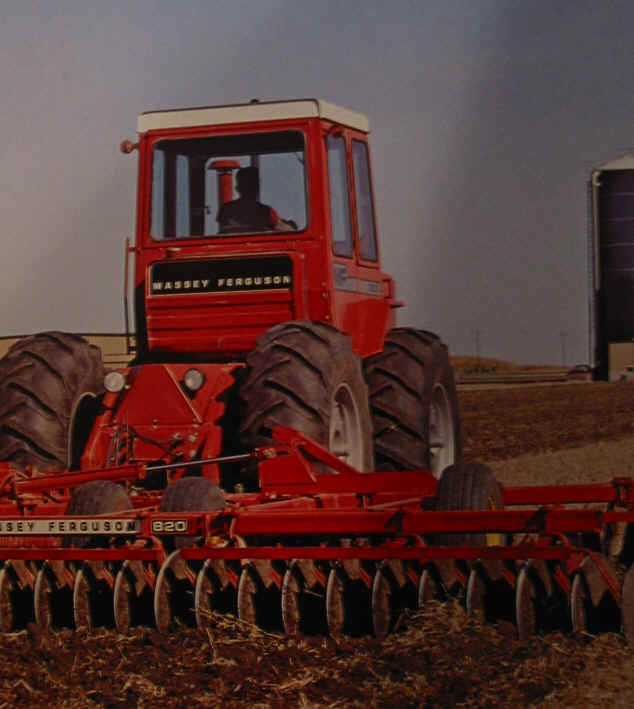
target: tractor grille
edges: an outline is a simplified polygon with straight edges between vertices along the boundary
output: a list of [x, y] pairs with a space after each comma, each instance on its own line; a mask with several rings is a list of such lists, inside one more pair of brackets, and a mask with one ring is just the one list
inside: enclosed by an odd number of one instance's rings
[[275, 324], [293, 319], [293, 271], [291, 259], [285, 255], [265, 258], [255, 258], [156, 262], [150, 267], [146, 315], [146, 320], [149, 349], [174, 352], [221, 353], [245, 352], [251, 350], [258, 336]]

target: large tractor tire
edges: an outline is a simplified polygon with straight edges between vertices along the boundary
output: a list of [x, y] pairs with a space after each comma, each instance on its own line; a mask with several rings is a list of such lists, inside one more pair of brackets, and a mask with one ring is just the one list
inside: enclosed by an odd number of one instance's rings
[[351, 340], [347, 335], [326, 324], [309, 321], [292, 321], [274, 327], [258, 339], [256, 346], [247, 359], [247, 376], [240, 388], [243, 410], [241, 433], [243, 443], [249, 447], [271, 443], [266, 433], [276, 426], [292, 427], [306, 434], [346, 462], [359, 470], [367, 471], [373, 468], [372, 431], [366, 384], [363, 378], [360, 358], [352, 349]]
[[444, 468], [460, 459], [461, 445], [457, 392], [446, 346], [433, 333], [407, 328], [397, 328], [388, 332], [382, 352], [367, 359], [364, 364], [365, 379], [368, 385], [370, 406], [374, 431], [374, 447], [376, 466], [378, 470], [414, 470], [424, 468], [432, 471], [435, 477], [439, 478]]
[[[78, 447], [78, 438], [87, 435], [79, 420], [91, 407], [102, 390], [104, 372], [99, 349], [78, 336], [57, 332], [47, 332], [23, 338], [15, 343], [0, 362], [0, 460], [9, 461], [21, 469], [31, 466], [42, 472], [72, 467], [73, 449]], [[76, 428], [72, 423], [75, 419], [80, 423]]]

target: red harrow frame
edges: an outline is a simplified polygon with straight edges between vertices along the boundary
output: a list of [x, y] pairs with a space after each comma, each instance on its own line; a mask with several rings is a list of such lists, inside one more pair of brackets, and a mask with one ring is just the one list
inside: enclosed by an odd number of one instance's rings
[[[160, 495], [134, 486], [158, 468], [185, 473], [184, 465], [154, 466], [135, 464], [99, 470], [25, 478], [8, 464], [0, 464], [0, 560], [0, 631], [11, 631], [33, 621], [45, 628], [112, 626], [123, 632], [136, 624], [153, 625], [164, 632], [181, 623], [208, 630], [216, 612], [232, 612], [244, 621], [288, 633], [374, 634], [382, 638], [399, 624], [404, 612], [432, 600], [458, 596], [466, 603], [467, 611], [490, 621], [505, 620], [515, 623], [519, 637], [563, 627], [579, 633], [622, 629], [630, 642], [634, 642], [634, 582], [629, 533], [634, 522], [633, 480], [622, 478], [607, 484], [500, 488], [484, 465], [470, 464], [452, 465], [439, 484], [428, 471], [360, 473], [302, 434], [279, 427], [272, 432], [276, 444], [248, 454], [201, 462], [257, 461], [259, 491], [227, 495], [221, 510], [159, 512]], [[126, 484], [134, 507], [131, 511], [82, 516], [65, 514], [72, 490], [97, 479]], [[494, 481], [484, 505], [470, 503], [464, 493], [486, 479]]]

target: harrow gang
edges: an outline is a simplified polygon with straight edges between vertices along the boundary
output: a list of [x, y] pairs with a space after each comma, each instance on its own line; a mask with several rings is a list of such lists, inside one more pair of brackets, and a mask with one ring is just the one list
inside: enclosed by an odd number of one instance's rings
[[[300, 433], [279, 427], [272, 434], [277, 443], [241, 457], [258, 461], [259, 492], [228, 494], [223, 509], [209, 511], [160, 512], [156, 494], [134, 487], [147, 476], [147, 466], [133, 465], [25, 479], [4, 465], [5, 500], [0, 508], [0, 627], [7, 632], [32, 619], [45, 626], [82, 625], [114, 625], [122, 631], [136, 623], [153, 624], [165, 632], [180, 622], [206, 629], [217, 610], [236, 613], [242, 620], [289, 632], [373, 632], [380, 638], [392, 629], [406, 609], [451, 596], [462, 596], [468, 611], [492, 620], [513, 620], [521, 637], [559, 625], [581, 631], [623, 627], [631, 641], [630, 572], [624, 574], [625, 532], [634, 521], [632, 480], [617, 478], [610, 484], [503, 488], [503, 510], [437, 510], [435, 477], [425, 471], [360, 473]], [[128, 485], [133, 510], [92, 516], [64, 515], [72, 490], [98, 478]], [[442, 542], [446, 534], [463, 536], [459, 545]], [[474, 543], [480, 534], [495, 540], [503, 544]]]

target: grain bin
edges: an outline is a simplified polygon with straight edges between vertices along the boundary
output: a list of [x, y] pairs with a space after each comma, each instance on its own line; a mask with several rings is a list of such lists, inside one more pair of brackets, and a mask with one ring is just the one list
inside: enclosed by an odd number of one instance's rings
[[590, 291], [590, 331], [591, 361], [600, 379], [617, 380], [623, 378], [633, 378], [634, 352], [634, 155], [626, 155], [594, 169], [589, 182], [589, 269]]

